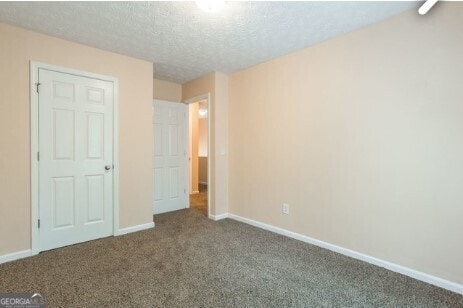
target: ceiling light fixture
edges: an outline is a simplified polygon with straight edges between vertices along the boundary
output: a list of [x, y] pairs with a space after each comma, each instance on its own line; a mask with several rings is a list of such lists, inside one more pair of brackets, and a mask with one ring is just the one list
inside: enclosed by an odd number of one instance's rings
[[215, 0], [197, 0], [196, 3], [199, 8], [206, 12], [211, 13], [219, 11], [224, 8], [225, 4], [225, 1]]
[[205, 116], [207, 113], [207, 109], [199, 109], [198, 112], [200, 116]]

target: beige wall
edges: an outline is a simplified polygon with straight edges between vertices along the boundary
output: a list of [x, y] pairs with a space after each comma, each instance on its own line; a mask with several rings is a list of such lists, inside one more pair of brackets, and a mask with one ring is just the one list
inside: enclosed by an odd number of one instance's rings
[[157, 79], [153, 79], [153, 92], [154, 90], [153, 97], [155, 99], [164, 100], [176, 102], [181, 102], [182, 98], [182, 85], [180, 84], [175, 83], [161, 80]]
[[198, 131], [198, 155], [201, 157], [207, 157], [207, 118], [199, 118]]
[[[213, 118], [211, 118], [212, 126], [214, 126], [215, 134], [215, 144], [211, 146], [215, 154], [214, 168], [211, 166], [211, 173], [213, 172], [215, 176], [215, 182], [216, 194], [215, 198], [216, 206], [216, 215], [223, 213], [227, 213], [229, 208], [229, 190], [228, 183], [229, 179], [228, 168], [229, 164], [228, 145], [228, 128], [229, 114], [228, 110], [229, 106], [229, 77], [222, 73], [215, 73], [215, 99], [212, 112]], [[212, 160], [212, 154], [211, 152], [208, 158]]]
[[[463, 4], [443, 3], [424, 17], [412, 11], [352, 33], [230, 75], [229, 131], [230, 157], [230, 212], [242, 216], [286, 229], [455, 282], [463, 284], [463, 188], [463, 59]], [[290, 215], [281, 214], [281, 207], [283, 202], [290, 203]]]
[[212, 215], [220, 215], [228, 212], [228, 76], [222, 73], [215, 72], [194, 80], [182, 85], [182, 96], [183, 100], [210, 93], [210, 100], [208, 108], [208, 114], [211, 118], [210, 137], [210, 149], [209, 158], [211, 161], [211, 170], [210, 172], [212, 185], [208, 188], [211, 198], [209, 201]]
[[208, 118], [199, 118], [198, 135], [198, 154], [199, 158], [198, 175], [198, 181], [201, 183], [207, 183], [207, 128], [207, 124]]
[[151, 204], [152, 200], [152, 162], [153, 152], [152, 119], [153, 67], [151, 63], [96, 49], [13, 27], [0, 23], [0, 166], [0, 216], [2, 220], [0, 224], [0, 255], [31, 248], [31, 228], [30, 141], [30, 116], [29, 65], [30, 61], [38, 61], [60, 66], [113, 76], [119, 78], [119, 124], [120, 186], [120, 228], [152, 222]]
[[199, 157], [199, 165], [198, 182], [203, 184], [207, 184], [207, 165], [208, 157]]
[[198, 193], [199, 165], [198, 149], [199, 143], [199, 122], [198, 113], [199, 103], [192, 103], [188, 105], [189, 109], [189, 142], [190, 150], [189, 148], [190, 161], [189, 159], [190, 167], [190, 193]]

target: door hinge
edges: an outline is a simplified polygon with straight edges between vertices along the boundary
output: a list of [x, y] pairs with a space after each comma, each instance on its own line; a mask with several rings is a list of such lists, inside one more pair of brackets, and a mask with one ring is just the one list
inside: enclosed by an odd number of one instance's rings
[[184, 189], [184, 194], [186, 194], [186, 189]]
[[36, 92], [39, 93], [39, 86], [42, 84], [40, 83], [36, 83]]
[[38, 228], [40, 228], [40, 219], [38, 219]]
[[40, 155], [38, 151], [37, 153], [37, 159], [39, 162], [40, 159]]

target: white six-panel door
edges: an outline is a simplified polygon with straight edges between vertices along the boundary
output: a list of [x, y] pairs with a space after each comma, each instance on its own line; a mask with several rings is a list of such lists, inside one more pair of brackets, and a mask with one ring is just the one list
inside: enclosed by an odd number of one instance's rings
[[188, 121], [188, 109], [186, 104], [165, 101], [155, 100], [153, 112], [154, 148], [154, 189], [153, 212], [155, 214], [182, 209], [187, 206], [187, 200], [186, 179], [187, 175], [186, 168], [186, 132]]
[[112, 82], [89, 78], [43, 69], [39, 69], [39, 161], [39, 247], [41, 251], [112, 235], [113, 230], [113, 116], [114, 86]]

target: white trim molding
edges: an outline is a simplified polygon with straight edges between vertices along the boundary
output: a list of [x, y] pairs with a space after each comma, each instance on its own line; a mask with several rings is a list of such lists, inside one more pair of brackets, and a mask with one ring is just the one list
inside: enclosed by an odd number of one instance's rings
[[332, 244], [294, 232], [257, 221], [229, 213], [221, 215], [219, 216], [227, 215], [228, 218], [241, 222], [269, 231], [285, 236], [308, 243], [360, 260], [407, 276], [451, 291], [463, 295], [463, 285], [437, 277], [409, 268], [380, 259], [352, 250]]
[[[31, 249], [26, 250], [0, 255], [0, 264], [12, 261], [29, 257], [35, 254], [33, 254]], [[117, 232], [113, 235], [118, 236], [131, 233], [149, 229], [156, 227], [154, 222], [150, 222], [150, 223], [143, 224], [124, 228], [115, 231]]]
[[118, 236], [131, 233], [149, 229], [154, 228], [155, 226], [154, 222], [152, 222], [148, 223], [124, 228], [118, 230], [115, 235]]
[[216, 221], [218, 221], [224, 219], [229, 218], [229, 214], [228, 213], [224, 213], [224, 214], [215, 215], [209, 214], [209, 219]]
[[[212, 200], [211, 199], [211, 188], [214, 184], [211, 180], [211, 160], [210, 158], [212, 137], [211, 133], [213, 129], [215, 132], [215, 126], [216, 125], [212, 126], [211, 118], [212, 108], [211, 99], [211, 95], [208, 91], [208, 93], [204, 94], [184, 100], [183, 103], [187, 105], [207, 99], [207, 108], [208, 112], [207, 123], [207, 151], [208, 155], [207, 164], [207, 199], [208, 217], [214, 220], [215, 215], [211, 215]], [[191, 183], [190, 182], [190, 174], [189, 161], [187, 160], [186, 169], [187, 169], [187, 177], [188, 187], [186, 189], [190, 190]], [[189, 146], [187, 146], [187, 159], [190, 156], [189, 150]], [[188, 124], [186, 133], [189, 137], [189, 126]], [[186, 208], [190, 208], [189, 199], [187, 203]]]
[[32, 253], [31, 249], [27, 249], [27, 250], [20, 251], [6, 254], [0, 256], [0, 264], [16, 260], [24, 258], [29, 257], [33, 254]]

